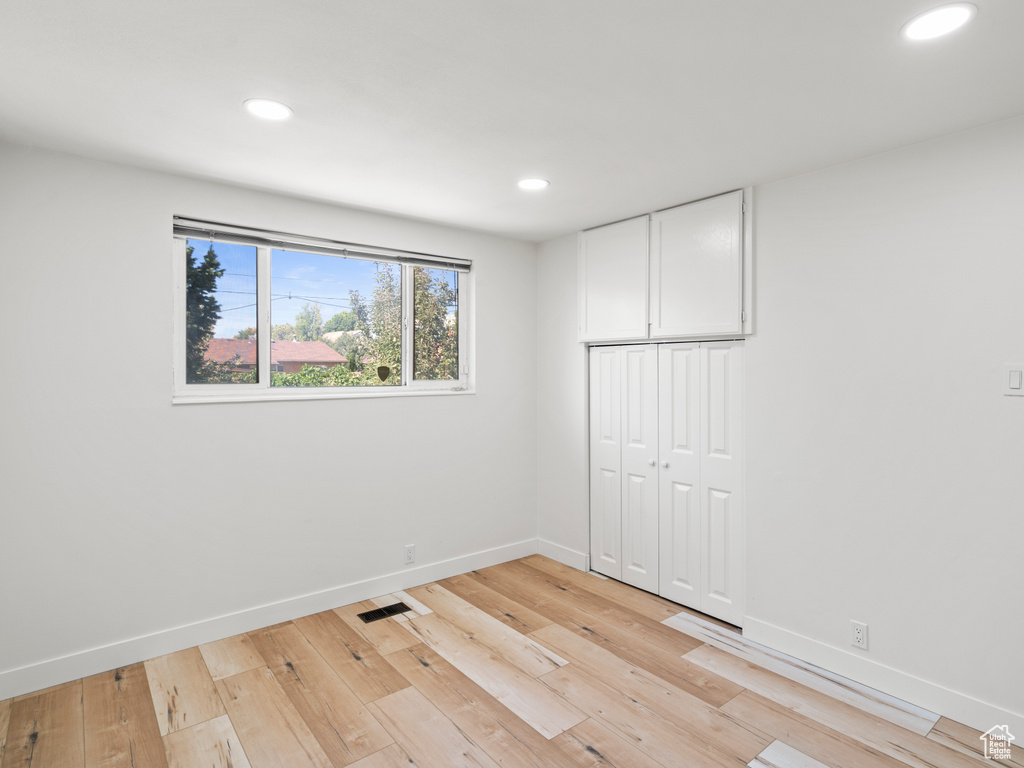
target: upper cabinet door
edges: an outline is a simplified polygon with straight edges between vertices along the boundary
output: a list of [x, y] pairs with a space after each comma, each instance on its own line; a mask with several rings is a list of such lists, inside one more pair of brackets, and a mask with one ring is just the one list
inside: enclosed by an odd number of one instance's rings
[[737, 191], [653, 214], [651, 218], [650, 249], [650, 338], [742, 334], [743, 285], [743, 192]]
[[640, 339], [647, 338], [648, 308], [648, 239], [649, 216], [640, 217], [586, 231], [580, 233], [578, 270], [579, 288], [579, 337], [581, 341]]

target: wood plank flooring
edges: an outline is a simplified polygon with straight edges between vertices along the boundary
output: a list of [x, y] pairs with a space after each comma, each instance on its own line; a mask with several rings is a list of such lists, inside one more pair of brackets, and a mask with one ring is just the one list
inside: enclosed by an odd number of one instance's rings
[[[745, 640], [736, 630], [663, 599], [536, 555], [324, 612], [0, 702], [0, 768], [544, 768], [968, 768], [994, 764], [982, 755], [980, 732]], [[356, 614], [400, 601], [413, 609], [407, 613], [365, 625]], [[1024, 768], [1024, 751], [1016, 746], [1008, 766]]]

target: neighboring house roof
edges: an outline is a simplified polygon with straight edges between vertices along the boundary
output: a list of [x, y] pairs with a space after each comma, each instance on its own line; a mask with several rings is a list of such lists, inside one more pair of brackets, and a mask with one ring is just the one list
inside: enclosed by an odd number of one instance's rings
[[234, 362], [240, 365], [255, 365], [257, 361], [257, 346], [254, 339], [230, 339], [213, 338], [209, 342], [203, 358], [220, 363]]
[[271, 364], [291, 362], [298, 362], [314, 364], [318, 363], [343, 364], [349, 362], [346, 358], [322, 341], [271, 341]]
[[[271, 341], [271, 364], [282, 364], [290, 362], [316, 364], [346, 364], [349, 360], [321, 341]], [[223, 339], [215, 338], [210, 340], [204, 358], [221, 363], [234, 362], [239, 365], [256, 365], [257, 345], [255, 339]]]

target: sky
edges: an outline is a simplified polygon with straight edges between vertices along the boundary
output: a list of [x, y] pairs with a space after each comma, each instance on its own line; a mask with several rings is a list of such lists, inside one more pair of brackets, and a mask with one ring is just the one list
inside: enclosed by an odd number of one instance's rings
[[349, 290], [358, 290], [367, 304], [372, 298], [378, 264], [371, 261], [289, 251], [273, 250], [271, 254], [271, 325], [287, 323], [295, 324], [295, 318], [305, 305], [319, 304], [322, 318], [325, 323], [336, 313], [350, 311]]
[[[295, 318], [305, 305], [319, 303], [325, 324], [334, 314], [350, 310], [349, 290], [358, 290], [366, 301], [372, 299], [377, 263], [364, 260], [277, 250], [271, 252], [271, 320], [273, 325], [286, 323], [295, 324]], [[219, 280], [215, 296], [221, 307], [221, 318], [215, 328], [214, 337], [231, 338], [244, 329], [256, 326], [256, 246], [215, 243], [215, 251], [225, 273]], [[193, 256], [200, 261], [210, 247], [209, 241], [189, 239], [187, 244], [195, 247]]]

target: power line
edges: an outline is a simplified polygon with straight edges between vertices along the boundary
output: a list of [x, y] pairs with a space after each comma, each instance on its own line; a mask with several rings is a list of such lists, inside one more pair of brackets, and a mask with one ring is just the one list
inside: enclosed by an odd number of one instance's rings
[[[295, 300], [300, 300], [308, 302], [311, 301], [322, 306], [344, 309], [348, 309], [352, 305], [338, 305], [320, 301], [315, 297], [307, 297], [292, 294], [288, 296], [281, 296], [278, 298], [289, 298]], [[328, 298], [336, 298], [342, 300], [338, 297], [325, 297]]]
[[[323, 296], [300, 296], [297, 294], [290, 293], [288, 294], [276, 294], [278, 296], [286, 296], [289, 298], [293, 298], [305, 300], [317, 300], [324, 299], [345, 301], [347, 297]], [[274, 296], [275, 294], [270, 294]]]
[[[271, 294], [271, 300], [284, 299], [311, 301], [327, 306], [346, 308], [351, 306], [351, 304], [344, 305], [330, 304], [321, 300], [328, 299], [338, 301], [346, 301], [346, 297], [322, 296], [302, 296], [295, 294]], [[254, 291], [216, 290], [215, 294], [253, 295]]]
[[[346, 297], [324, 296], [301, 296], [297, 294], [288, 293], [290, 294], [271, 294], [272, 299], [289, 299], [309, 301], [318, 301], [325, 299], [344, 301]], [[255, 295], [255, 291], [238, 291], [221, 289], [214, 292], [218, 294]]]

